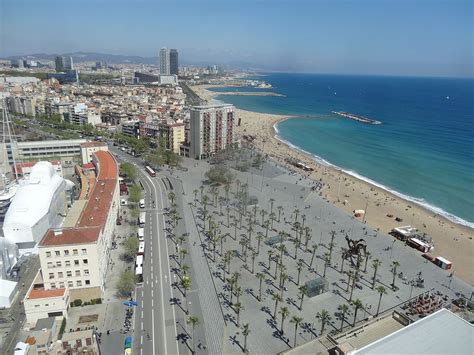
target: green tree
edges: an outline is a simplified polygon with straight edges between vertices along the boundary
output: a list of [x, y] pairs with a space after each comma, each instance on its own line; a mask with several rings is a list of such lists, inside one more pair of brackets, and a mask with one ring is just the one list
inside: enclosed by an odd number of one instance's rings
[[276, 315], [278, 303], [282, 301], [282, 297], [277, 293], [274, 293], [272, 296], [272, 298], [275, 302], [275, 306], [273, 316], [274, 320], [276, 317]]
[[291, 324], [292, 322], [295, 326], [294, 335], [294, 348], [296, 345], [296, 339], [298, 326], [300, 325], [304, 318], [293, 315], [290, 321]]
[[134, 289], [135, 287], [135, 275], [133, 271], [131, 270], [127, 270], [121, 273], [117, 286], [117, 289], [120, 294], [124, 296], [129, 296]]
[[136, 179], [137, 175], [137, 173], [135, 167], [134, 168], [133, 164], [126, 162], [120, 164], [120, 173], [124, 175], [129, 179], [133, 181]]
[[352, 301], [352, 305], [354, 306], [354, 318], [352, 326], [355, 326], [355, 322], [356, 324], [358, 310], [363, 307], [363, 304], [361, 300], [359, 299], [355, 299], [357, 300]]
[[124, 254], [126, 258], [130, 260], [134, 258], [137, 252], [139, 243], [137, 237], [133, 236], [128, 237], [123, 244]]
[[261, 301], [262, 299], [262, 283], [265, 278], [265, 275], [262, 273], [257, 273], [256, 276], [259, 280], [259, 293], [258, 300]]
[[285, 305], [283, 308], [282, 306], [279, 312], [280, 313], [282, 318], [281, 321], [281, 328], [280, 332], [283, 333], [284, 323], [284, 322], [286, 318], [289, 314], [289, 310]]
[[244, 347], [243, 352], [246, 353], [247, 353], [247, 338], [250, 332], [249, 325], [248, 323], [242, 325], [242, 334], [244, 337]]
[[192, 316], [190, 316], [187, 321], [188, 324], [191, 324], [192, 330], [192, 343], [193, 353], [195, 353], [195, 328], [200, 322], [198, 317], [194, 315]]
[[400, 264], [398, 261], [393, 261], [392, 263], [392, 267], [391, 271], [393, 275], [392, 285], [391, 283], [391, 285], [394, 290], [396, 288], [395, 281], [397, 272], [397, 268], [401, 265]]
[[232, 181], [233, 177], [231, 173], [228, 168], [224, 165], [214, 165], [205, 173], [205, 177], [210, 181], [213, 183], [221, 184], [226, 185], [230, 184]]
[[349, 308], [347, 304], [342, 304], [337, 307], [339, 308], [337, 308], [340, 313], [341, 321], [340, 331], [342, 331], [346, 317], [350, 312], [349, 313]]
[[141, 187], [135, 184], [130, 188], [129, 193], [129, 195], [128, 200], [132, 203], [138, 203], [142, 197], [142, 192]]
[[372, 263], [372, 267], [374, 268], [374, 271], [372, 285], [372, 289], [376, 288], [375, 287], [377, 271], [380, 266], [381, 266], [382, 262], [378, 259], [374, 259]]
[[327, 310], [323, 309], [321, 311], [316, 314], [316, 318], [320, 320], [321, 322], [321, 328], [320, 335], [322, 335], [324, 331], [325, 327], [326, 324], [330, 322], [331, 318], [331, 316]]
[[377, 309], [376, 316], [380, 315], [379, 314], [381, 304], [382, 296], [387, 293], [385, 287], [382, 286], [378, 286], [376, 289], [376, 290], [379, 294], [379, 299]]
[[307, 286], [305, 285], [303, 285], [299, 287], [298, 291], [300, 295], [300, 304], [299, 309], [302, 310], [303, 301], [304, 297], [308, 295], [308, 291], [309, 291]]

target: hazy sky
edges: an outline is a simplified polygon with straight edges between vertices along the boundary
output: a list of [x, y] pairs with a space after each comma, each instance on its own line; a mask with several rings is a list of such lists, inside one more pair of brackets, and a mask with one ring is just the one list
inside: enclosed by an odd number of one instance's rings
[[0, 56], [36, 53], [60, 53], [76, 51], [92, 51], [116, 54], [132, 54], [146, 56], [156, 56], [160, 46], [179, 48], [181, 60], [189, 62], [206, 61], [225, 62], [234, 61], [254, 63], [276, 70], [333, 73], [458, 76], [473, 76], [473, 0], [310, 0], [306, 1], [294, 0], [229, 0], [211, 1], [203, 0], [171, 1], [149, 0], [0, 0]]

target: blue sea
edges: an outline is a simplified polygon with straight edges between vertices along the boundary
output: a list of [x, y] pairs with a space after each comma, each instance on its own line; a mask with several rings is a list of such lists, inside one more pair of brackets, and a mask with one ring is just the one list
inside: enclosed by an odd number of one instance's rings
[[[349, 76], [272, 73], [256, 78], [270, 83], [274, 88], [267, 90], [285, 95], [284, 97], [260, 96], [219, 96], [215, 99], [235, 104], [239, 108], [252, 111], [290, 115], [295, 117], [277, 124], [275, 128], [280, 139], [311, 155], [318, 161], [335, 166], [355, 176], [371, 182], [400, 196], [418, 203], [459, 223], [474, 227], [474, 79], [364, 76]], [[369, 125], [334, 115], [331, 111], [345, 111], [382, 121], [382, 125]], [[218, 88], [213, 91], [249, 91], [249, 88]]]

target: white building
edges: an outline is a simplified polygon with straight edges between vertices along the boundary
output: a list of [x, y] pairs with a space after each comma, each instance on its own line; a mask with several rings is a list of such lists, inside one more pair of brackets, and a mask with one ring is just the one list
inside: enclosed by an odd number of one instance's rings
[[3, 229], [4, 235], [7, 240], [18, 245], [19, 249], [29, 249], [34, 247], [37, 242], [39, 242], [45, 233], [50, 228], [55, 228], [59, 226], [65, 214], [67, 205], [65, 192], [67, 187], [66, 181], [57, 174], [51, 163], [47, 162], [39, 162], [32, 168], [29, 178], [22, 181], [16, 193], [6, 214]]
[[234, 130], [235, 120], [234, 105], [223, 104], [221, 105], [197, 106], [191, 107], [190, 114], [190, 126], [189, 137], [190, 149], [189, 151], [190, 157], [197, 159], [204, 159], [211, 156], [217, 152], [233, 145], [236, 141]]
[[82, 210], [79, 218], [74, 227], [59, 229], [49, 229], [38, 245], [38, 250], [45, 289], [52, 289], [69, 287], [71, 300], [80, 299], [85, 301], [101, 297], [105, 286], [105, 281], [108, 269], [109, 254], [112, 242], [112, 238], [119, 206], [118, 166], [110, 153], [105, 151], [98, 151], [93, 154], [92, 160], [97, 170], [97, 180], [89, 194], [88, 199]]
[[0, 279], [0, 307], [9, 308], [10, 308], [18, 290], [17, 287], [17, 282], [15, 282], [7, 280]]
[[106, 143], [93, 141], [94, 142], [88, 142], [80, 144], [81, 152], [81, 160], [83, 165], [86, 164], [91, 163], [93, 159], [93, 153], [97, 152], [98, 151], [108, 151], [108, 146]]
[[79, 157], [81, 152], [79, 144], [87, 142], [85, 139], [74, 139], [72, 140], [58, 140], [36, 141], [15, 142], [12, 150], [11, 144], [7, 144], [7, 152], [9, 163], [13, 164], [13, 154], [15, 154], [16, 162], [29, 161], [37, 159], [54, 158], [62, 158], [63, 162], [70, 160], [74, 157]]

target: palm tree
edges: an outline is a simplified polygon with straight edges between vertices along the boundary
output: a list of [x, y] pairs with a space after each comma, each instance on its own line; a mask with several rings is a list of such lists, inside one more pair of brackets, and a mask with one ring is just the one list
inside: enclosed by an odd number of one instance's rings
[[281, 273], [280, 278], [280, 289], [282, 298], [283, 298], [284, 284], [287, 279], [288, 279], [288, 275], [285, 273]]
[[239, 286], [235, 288], [236, 302], [236, 303], [240, 303], [240, 297], [242, 294], [242, 290], [240, 286]]
[[175, 204], [174, 203], [176, 196], [174, 192], [172, 191], [168, 193], [168, 198], [171, 202], [171, 204]]
[[235, 303], [233, 306], [235, 313], [236, 311], [237, 317], [237, 324], [239, 327], [240, 323], [240, 312], [245, 309], [241, 303]]
[[261, 209], [260, 214], [262, 219], [261, 224], [263, 227], [265, 215], [267, 214], [267, 211], [263, 209]]
[[345, 291], [348, 292], [349, 292], [350, 287], [351, 285], [351, 281], [353, 277], [354, 273], [352, 270], [350, 270], [346, 272], [346, 274], [348, 277], [347, 283], [347, 287]]
[[298, 249], [300, 247], [301, 243], [298, 239], [294, 239], [293, 242], [295, 246], [295, 251], [294, 258], [296, 261], [297, 257]]
[[243, 352], [246, 353], [247, 353], [247, 338], [250, 332], [249, 328], [249, 324], [247, 323], [242, 325], [242, 334], [244, 337], [244, 347]]
[[197, 316], [193, 315], [194, 316], [190, 316], [187, 321], [188, 324], [191, 324], [192, 328], [192, 343], [193, 353], [195, 353], [195, 335], [194, 337], [195, 328], [198, 324], [199, 326], [199, 319]]
[[185, 264], [183, 264], [180, 269], [181, 273], [181, 277], [186, 276], [188, 269], [189, 271], [189, 266]]
[[359, 279], [359, 272], [358, 270], [353, 274], [352, 279], [351, 290], [350, 294], [349, 301], [352, 301], [353, 292], [357, 282]]
[[256, 276], [259, 280], [259, 293], [258, 300], [261, 301], [262, 299], [262, 283], [265, 278], [265, 275], [262, 273], [257, 273]]
[[274, 212], [273, 212], [269, 214], [269, 218], [271, 227], [273, 230], [273, 226], [276, 216]]
[[268, 270], [270, 270], [271, 263], [272, 257], [273, 259], [274, 254], [273, 250], [269, 250], [267, 251], [268, 257]]
[[275, 306], [273, 316], [274, 320], [276, 317], [276, 315], [278, 303], [282, 301], [282, 297], [278, 293], [274, 293], [272, 296], [272, 298], [275, 302]]
[[202, 184], [199, 189], [200, 189], [200, 193], [201, 203], [203, 202], [203, 197], [204, 187]]
[[330, 254], [328, 253], [324, 253], [324, 264], [323, 279], [326, 275], [326, 271], [327, 267], [330, 263]]
[[323, 309], [321, 311], [316, 314], [316, 318], [320, 320], [321, 322], [321, 328], [320, 335], [322, 335], [324, 331], [325, 325], [330, 322], [331, 318], [331, 316], [327, 310]]
[[345, 255], [346, 257], [345, 253], [347, 252], [347, 248], [341, 247], [341, 266], [340, 273], [343, 273], [344, 271]]
[[262, 241], [264, 236], [263, 235], [261, 232], [258, 232], [256, 237], [257, 241], [257, 255], [258, 255], [260, 251], [260, 247], [261, 241]]
[[302, 310], [302, 308], [304, 296], [308, 295], [308, 291], [309, 291], [307, 286], [305, 285], [301, 285], [303, 286], [300, 286], [298, 290], [299, 290], [300, 298], [300, 304], [299, 309]]
[[265, 228], [265, 238], [268, 238], [268, 234], [270, 226], [270, 222], [268, 221], [265, 222], [263, 227]]
[[227, 225], [229, 228], [230, 224], [230, 212], [231, 208], [228, 206], [226, 207], [227, 217]]
[[332, 242], [330, 242], [329, 245], [329, 264], [331, 264], [332, 258], [332, 253], [333, 249], [336, 244]]
[[282, 215], [283, 208], [282, 206], [278, 206], [277, 208], [278, 212], [278, 222], [282, 221], [281, 220], [281, 213]]
[[309, 242], [312, 238], [311, 233], [311, 227], [310, 229], [307, 225], [305, 228], [304, 226], [305, 236], [305, 240], [304, 244], [305, 248], [305, 251], [308, 251], [308, 246]]
[[309, 266], [310, 270], [312, 267], [312, 266], [314, 259], [316, 251], [318, 247], [318, 245], [317, 244], [313, 244], [312, 247], [312, 253], [311, 260]]
[[287, 307], [285, 305], [283, 308], [282, 306], [279, 312], [281, 315], [281, 328], [280, 332], [283, 333], [283, 330], [284, 322], [286, 318], [289, 314], [289, 311]]
[[274, 198], [270, 198], [269, 200], [270, 208], [270, 214], [273, 213], [273, 208], [275, 200]]
[[379, 299], [377, 309], [376, 316], [378, 316], [380, 310], [381, 300], [383, 295], [387, 293], [385, 287], [381, 286], [378, 286], [376, 289], [376, 290], [379, 294]]
[[196, 207], [197, 201], [197, 193], [200, 191], [196, 189], [193, 190], [194, 198], [194, 207]]
[[296, 345], [296, 338], [298, 326], [300, 325], [304, 318], [296, 316], [292, 316], [290, 323], [291, 323], [295, 324], [294, 339], [294, 348]]
[[300, 213], [300, 210], [296, 208], [293, 212], [294, 216], [295, 214], [295, 218], [294, 222], [297, 222], [299, 213]]
[[363, 304], [361, 300], [359, 299], [355, 299], [357, 300], [352, 301], [352, 305], [354, 306], [354, 316], [353, 325], [351, 326], [355, 326], [355, 322], [356, 324], [358, 310], [363, 307]]
[[253, 250], [252, 250], [251, 255], [252, 263], [252, 267], [251, 272], [253, 275], [254, 271], [254, 267], [255, 259], [258, 254]]
[[366, 251], [365, 254], [365, 258], [364, 273], [368, 272], [367, 271], [368, 260], [371, 258], [371, 253], [368, 251]]
[[392, 264], [392, 270], [393, 278], [392, 283], [391, 285], [394, 290], [396, 288], [395, 284], [395, 280], [397, 271], [397, 269], [400, 265], [401, 264], [397, 261], [393, 261]]
[[299, 260], [297, 264], [297, 270], [298, 274], [297, 275], [297, 285], [299, 285], [300, 281], [300, 276], [303, 266], [303, 259], [299, 259]]
[[186, 308], [185, 313], [188, 314], [187, 301], [187, 291], [190, 289], [191, 285], [190, 279], [188, 276], [184, 276], [181, 281], [181, 286], [183, 290], [183, 294], [186, 305]]
[[372, 289], [376, 288], [375, 287], [377, 271], [380, 266], [381, 266], [382, 262], [378, 259], [374, 259], [372, 263], [372, 267], [374, 268], [374, 272], [372, 285]]
[[350, 314], [348, 305], [346, 304], [340, 304], [337, 309], [340, 313], [341, 319], [341, 324], [340, 331], [342, 331], [344, 324], [344, 323], [346, 316]]
[[180, 259], [179, 264], [181, 265], [183, 262], [185, 257], [188, 253], [188, 251], [187, 250], [183, 248], [184, 249], [180, 249], [179, 254], [180, 255]]

